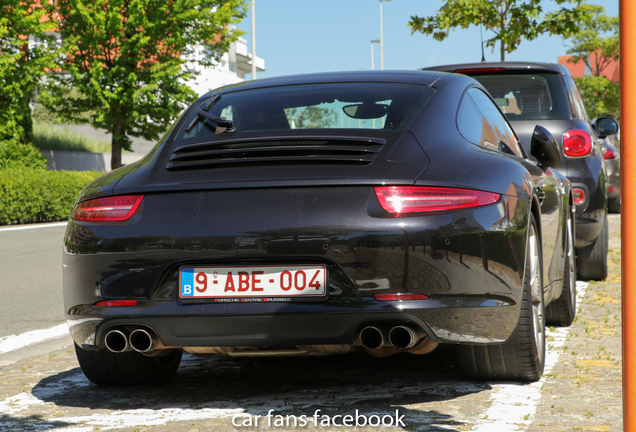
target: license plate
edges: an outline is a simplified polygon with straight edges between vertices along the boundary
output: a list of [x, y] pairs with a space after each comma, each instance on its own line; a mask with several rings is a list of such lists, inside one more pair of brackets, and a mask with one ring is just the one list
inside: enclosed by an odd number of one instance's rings
[[180, 269], [180, 297], [185, 299], [208, 298], [283, 297], [315, 297], [326, 296], [326, 265], [289, 265], [287, 266], [280, 266], [194, 267], [184, 267]]

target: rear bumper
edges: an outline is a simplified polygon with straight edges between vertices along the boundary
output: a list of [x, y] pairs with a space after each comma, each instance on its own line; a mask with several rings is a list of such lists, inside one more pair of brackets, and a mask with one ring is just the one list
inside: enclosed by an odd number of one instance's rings
[[[92, 309], [95, 314], [67, 315], [67, 321], [71, 334], [76, 344], [85, 348], [104, 347], [104, 336], [109, 330], [119, 328], [149, 328], [157, 334], [166, 347], [199, 347], [203, 346], [244, 347], [286, 347], [300, 345], [355, 345], [357, 333], [369, 324], [387, 330], [396, 325], [410, 324], [422, 329], [434, 342], [451, 343], [493, 343], [505, 341], [515, 328], [519, 314], [519, 305], [500, 299], [448, 299], [444, 302], [435, 300], [376, 303], [370, 311], [349, 310], [336, 313], [321, 313], [319, 305], [314, 306], [312, 312], [259, 315], [234, 315], [230, 316], [199, 314], [195, 316], [143, 316], [141, 311], [130, 311], [131, 308], [96, 308], [86, 305], [85, 310]], [[448, 307], [448, 303], [454, 303], [462, 307]], [[120, 315], [125, 311], [140, 313]], [[200, 310], [202, 305], [191, 305]], [[104, 312], [98, 309], [111, 309]]]

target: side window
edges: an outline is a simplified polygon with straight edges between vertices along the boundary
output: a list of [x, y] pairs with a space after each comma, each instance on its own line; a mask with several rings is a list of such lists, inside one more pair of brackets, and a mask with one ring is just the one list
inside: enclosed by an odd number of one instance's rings
[[484, 122], [481, 114], [470, 97], [465, 95], [462, 100], [458, 115], [458, 128], [461, 134], [468, 140], [476, 144], [480, 144]]
[[576, 85], [572, 77], [568, 76], [564, 76], [565, 81], [568, 88], [573, 109], [573, 114], [578, 118], [589, 122], [589, 118], [586, 111], [584, 103]]
[[499, 141], [505, 143], [513, 154], [520, 157], [525, 157], [524, 153], [521, 149], [519, 144], [513, 132], [505, 118], [495, 104], [484, 92], [477, 88], [470, 88], [468, 93], [483, 116], [483, 125], [482, 138], [479, 143], [486, 147], [495, 149], [500, 150]]

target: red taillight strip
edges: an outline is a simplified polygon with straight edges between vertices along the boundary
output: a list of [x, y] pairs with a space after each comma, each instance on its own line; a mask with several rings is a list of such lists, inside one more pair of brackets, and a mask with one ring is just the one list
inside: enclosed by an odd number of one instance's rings
[[473, 68], [471, 69], [459, 69], [455, 70], [455, 73], [459, 73], [468, 75], [473, 74], [478, 74], [497, 73], [504, 72], [506, 68]]
[[127, 307], [136, 306], [137, 302], [137, 300], [104, 300], [106, 301], [102, 301], [95, 303], [95, 306], [114, 307]]
[[99, 198], [85, 201], [77, 204], [73, 210], [71, 218], [81, 221], [104, 222], [124, 221], [131, 218], [136, 212], [144, 197], [143, 195], [126, 195], [124, 196], [116, 196]]
[[451, 188], [410, 186], [389, 186], [387, 187], [375, 187], [375, 192], [380, 204], [385, 211], [398, 215], [416, 213], [450, 211], [492, 204], [497, 202], [501, 195], [495, 193], [473, 190]]
[[378, 294], [374, 295], [375, 301], [392, 301], [413, 300], [429, 300], [430, 298], [429, 296], [422, 294], [417, 294], [399, 293], [397, 294]]

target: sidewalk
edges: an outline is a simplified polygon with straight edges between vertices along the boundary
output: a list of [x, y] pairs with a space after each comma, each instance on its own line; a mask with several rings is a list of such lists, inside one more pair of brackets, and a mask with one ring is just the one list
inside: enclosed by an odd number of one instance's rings
[[621, 282], [620, 215], [610, 215], [610, 243], [608, 280], [601, 282], [590, 282], [588, 287], [580, 303], [578, 313], [557, 364], [546, 379], [541, 400], [536, 412], [533, 425], [525, 431], [530, 432], [593, 431], [622, 432], [622, 381]]

